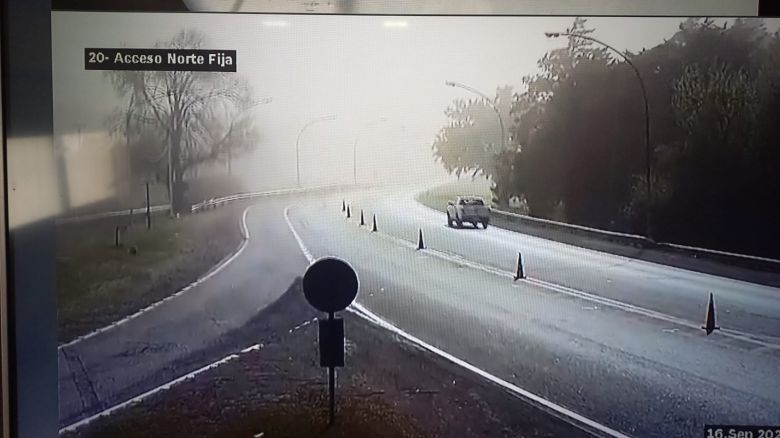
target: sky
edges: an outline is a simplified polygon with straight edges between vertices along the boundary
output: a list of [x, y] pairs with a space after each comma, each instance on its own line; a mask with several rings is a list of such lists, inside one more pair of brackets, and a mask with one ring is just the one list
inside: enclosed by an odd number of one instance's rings
[[[264, 15], [53, 12], [52, 19], [55, 136], [68, 136], [77, 131], [104, 132], [106, 115], [119, 104], [102, 71], [84, 71], [84, 47], [151, 47], [155, 42], [168, 40], [182, 29], [199, 29], [207, 35], [208, 48], [237, 50], [237, 74], [248, 79], [257, 98], [270, 97], [273, 101], [254, 110], [262, 138], [256, 152], [243, 158], [233, 167], [256, 187], [290, 185], [295, 179], [295, 144], [303, 126], [312, 119], [332, 114], [337, 119], [311, 125], [300, 137], [301, 172], [304, 185], [349, 182], [352, 178], [352, 147], [358, 143], [358, 178], [365, 181], [422, 179], [444, 175], [440, 165], [432, 160], [431, 142], [446, 120], [443, 111], [455, 98], [472, 97], [467, 91], [444, 86], [444, 81], [456, 81], [493, 95], [497, 86], [512, 85], [520, 89], [522, 77], [537, 71], [536, 61], [546, 52], [565, 44], [565, 40], [549, 40], [543, 32], [562, 30], [571, 25], [573, 17], [427, 17]], [[637, 51], [655, 46], [675, 32], [681, 18], [601, 17], [587, 20], [596, 37], [622, 50]]]

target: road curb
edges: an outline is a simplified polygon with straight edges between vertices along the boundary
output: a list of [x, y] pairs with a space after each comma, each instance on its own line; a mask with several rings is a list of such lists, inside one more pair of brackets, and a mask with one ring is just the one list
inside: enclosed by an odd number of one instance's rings
[[72, 346], [115, 328], [141, 316], [142, 315], [198, 286], [218, 273], [235, 260], [244, 250], [248, 243], [250, 236], [246, 223], [246, 219], [248, 212], [253, 206], [249, 206], [244, 209], [239, 225], [242, 237], [241, 241], [234, 251], [226, 256], [197, 279], [178, 291], [172, 294], [112, 323], [69, 341], [58, 345], [58, 351]]

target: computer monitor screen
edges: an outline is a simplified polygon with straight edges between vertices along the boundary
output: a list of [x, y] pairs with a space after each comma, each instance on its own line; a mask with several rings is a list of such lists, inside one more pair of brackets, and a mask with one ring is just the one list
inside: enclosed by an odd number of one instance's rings
[[56, 221], [56, 253], [60, 434], [65, 437], [540, 436], [775, 436], [780, 433], [780, 257], [777, 198], [780, 188], [780, 20], [753, 18], [130, 13], [54, 11], [52, 17], [54, 152], [42, 179], [52, 179], [62, 199]]

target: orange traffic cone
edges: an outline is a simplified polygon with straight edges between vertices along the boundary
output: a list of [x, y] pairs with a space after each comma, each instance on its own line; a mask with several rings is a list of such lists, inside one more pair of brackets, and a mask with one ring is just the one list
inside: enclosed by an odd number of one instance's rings
[[365, 225], [364, 214], [362, 209], [361, 208], [360, 217], [360, 226], [364, 226]]

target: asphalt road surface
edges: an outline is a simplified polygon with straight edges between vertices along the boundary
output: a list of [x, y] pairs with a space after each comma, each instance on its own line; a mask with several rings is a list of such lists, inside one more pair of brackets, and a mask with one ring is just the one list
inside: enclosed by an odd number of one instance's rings
[[[63, 426], [186, 373], [186, 366], [175, 367], [176, 361], [214, 341], [221, 333], [243, 324], [251, 315], [283, 293], [308, 264], [290, 228], [295, 230], [304, 246], [316, 257], [335, 255], [351, 262], [362, 280], [358, 302], [399, 328], [479, 368], [611, 428], [636, 437], [701, 436], [704, 424], [780, 424], [780, 290], [596, 252], [495, 228], [484, 230], [446, 228], [444, 215], [416, 204], [409, 190], [366, 191], [326, 195], [299, 195], [260, 199], [246, 216], [251, 238], [241, 255], [222, 271], [194, 289], [126, 323], [60, 351], [61, 422]], [[709, 292], [714, 292], [721, 331], [707, 337], [701, 329]], [[518, 251], [522, 252], [529, 280], [513, 281]], [[369, 225], [373, 214], [377, 215], [379, 233], [357, 225], [361, 208]], [[428, 250], [415, 251], [417, 232], [422, 227]], [[353, 218], [348, 221], [340, 210], [342, 198], [351, 203]]]
[[198, 286], [121, 325], [70, 346], [59, 348], [60, 423], [61, 427], [122, 402], [200, 367], [203, 363], [183, 363], [194, 353], [209, 346], [223, 334], [241, 326], [259, 310], [271, 303], [284, 293], [298, 276], [302, 275], [308, 264], [292, 236], [283, 216], [284, 207], [293, 201], [303, 202], [308, 198], [304, 195], [261, 198], [248, 212], [246, 223], [250, 238], [240, 255], [217, 274]]

